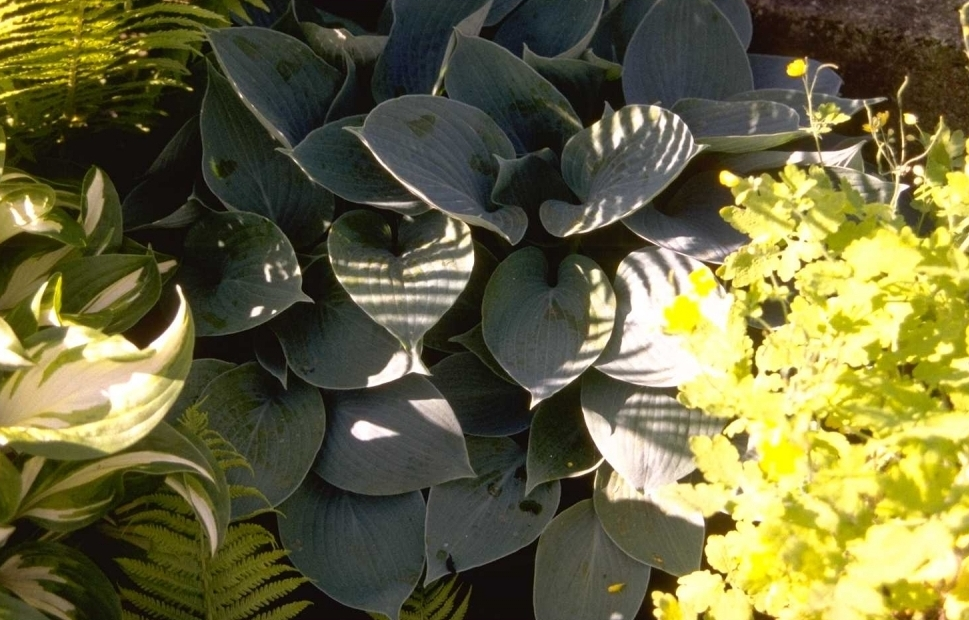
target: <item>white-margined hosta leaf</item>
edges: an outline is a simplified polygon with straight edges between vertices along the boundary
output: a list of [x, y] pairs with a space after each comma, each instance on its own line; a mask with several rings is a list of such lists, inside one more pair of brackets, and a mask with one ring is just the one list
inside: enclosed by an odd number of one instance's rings
[[352, 492], [370, 495], [390, 495], [408, 492], [455, 479], [473, 476], [461, 428], [450, 405], [426, 377], [411, 373], [391, 383], [369, 389], [331, 392], [326, 400], [328, 424], [323, 446], [313, 470], [329, 483]]
[[386, 101], [375, 108], [367, 117], [362, 129], [353, 130], [387, 170], [416, 196], [431, 206], [469, 224], [486, 228], [500, 235], [512, 244], [518, 244], [527, 229], [527, 216], [520, 207], [494, 205], [491, 196], [498, 174], [499, 166], [494, 156], [512, 160], [515, 156], [514, 146], [501, 128], [484, 112], [466, 104], [442, 97], [423, 95], [409, 95]]
[[84, 230], [67, 212], [56, 204], [56, 195], [54, 189], [44, 184], [26, 179], [19, 182], [5, 180], [0, 186], [0, 243], [20, 233], [27, 233], [44, 236], [69, 245], [82, 246], [85, 242]]
[[470, 227], [435, 210], [415, 217], [401, 219], [395, 231], [380, 214], [358, 210], [346, 213], [335, 222], [328, 237], [329, 259], [337, 279], [358, 306], [393, 335], [416, 357], [422, 337], [451, 307], [467, 284], [475, 262]]
[[84, 177], [81, 189], [81, 223], [87, 237], [86, 254], [97, 255], [109, 252], [115, 252], [121, 247], [123, 239], [123, 228], [122, 205], [117, 190], [106, 174], [100, 168], [92, 167]]
[[0, 316], [0, 372], [30, 367], [32, 363], [26, 356], [26, 352], [16, 334], [9, 324]]
[[58, 263], [68, 257], [79, 256], [81, 252], [76, 248], [49, 240], [27, 238], [21, 242], [18, 238], [0, 246], [0, 311], [8, 311], [33, 295], [48, 279]]
[[590, 231], [610, 224], [634, 212], [647, 204], [680, 174], [691, 158], [699, 152], [687, 125], [674, 113], [656, 106], [628, 105], [573, 136], [566, 145], [562, 155], [562, 174], [571, 189], [582, 202], [578, 205], [559, 200], [549, 200], [542, 204], [540, 211], [541, 221], [548, 231], [559, 237]]
[[44, 614], [22, 600], [8, 593], [0, 586], [0, 620], [50, 620], [50, 617]]
[[693, 97], [722, 100], [735, 93], [752, 90], [753, 79], [745, 48], [732, 25], [712, 0], [659, 0], [641, 21], [630, 41], [623, 62], [623, 91], [627, 104], [657, 104], [670, 107], [682, 98]]
[[179, 270], [179, 277], [191, 302], [196, 317], [198, 334], [203, 337], [241, 332], [264, 323], [295, 303], [310, 300], [302, 291], [302, 275], [294, 249], [280, 229], [269, 220], [257, 214], [245, 212], [222, 212], [208, 214], [190, 229], [185, 240], [185, 255]]
[[499, 265], [487, 286], [482, 309], [482, 327], [484, 339], [495, 358], [512, 378], [532, 394], [531, 407], [561, 390], [596, 361], [610, 337], [615, 319], [616, 299], [605, 273], [591, 258], [570, 254], [555, 268], [557, 273], [551, 274], [547, 258], [538, 248], [530, 247], [514, 252]]
[[178, 310], [169, 327], [146, 348], [140, 349], [120, 336], [106, 336], [98, 331], [76, 326], [44, 329], [23, 341], [27, 356], [35, 365], [9, 374], [0, 387], [0, 445], [8, 444], [19, 451], [61, 459], [89, 458], [115, 452], [131, 445], [149, 433], [175, 401], [189, 370], [194, 340], [194, 328], [187, 304], [180, 290]]
[[62, 301], [61, 312], [80, 316], [80, 323], [87, 317], [98, 319], [106, 333], [119, 333], [133, 326], [155, 305], [161, 295], [161, 277], [156, 262], [151, 256], [128, 254], [109, 254], [84, 257], [64, 262], [57, 266], [63, 279]]
[[709, 416], [697, 409], [688, 409], [678, 402], [672, 390], [638, 386], [616, 380], [596, 371], [591, 371], [582, 377], [581, 401], [587, 427], [599, 451], [612, 466], [636, 490], [649, 490], [675, 482], [695, 469], [695, 462], [688, 443], [691, 436], [717, 434], [723, 427], [723, 421]]
[[[689, 277], [694, 270], [708, 268], [698, 261], [664, 248], [650, 247], [630, 253], [620, 264], [614, 283], [617, 301], [616, 328], [610, 340], [595, 365], [597, 369], [619, 380], [644, 386], [667, 387], [676, 386], [694, 377], [700, 370], [700, 362], [694, 354], [686, 348], [683, 336], [666, 334], [664, 309], [672, 303], [676, 296], [692, 289]], [[720, 287], [702, 300], [704, 315], [726, 320], [729, 302]]]
[[431, 487], [428, 497], [425, 540], [427, 568], [425, 585], [454, 571], [459, 572], [489, 563], [525, 547], [537, 538], [551, 520], [558, 508], [561, 491], [558, 481], [542, 484], [526, 494], [525, 453], [513, 440], [506, 438], [469, 438], [467, 442], [471, 465], [477, 474], [475, 478], [456, 480]]
[[[78, 549], [61, 543], [33, 541], [0, 552], [0, 593], [6, 590], [14, 594], [30, 606], [57, 620], [121, 620], [121, 601], [111, 582], [94, 562]], [[25, 620], [25, 617], [17, 616], [16, 620]]]
[[540, 537], [536, 553], [533, 592], [533, 603], [536, 620], [618, 619], [630, 620], [636, 616], [645, 596], [651, 571], [650, 567], [633, 559], [612, 542], [603, 529], [595, 512], [592, 500], [587, 499], [579, 502], [556, 516]]
[[508, 135], [520, 155], [548, 147], [559, 154], [568, 139], [583, 127], [567, 98], [550, 83], [522, 60], [497, 44], [477, 37], [466, 37], [457, 32], [455, 49], [449, 60], [445, 83], [449, 97], [481, 109], [494, 119]]
[[583, 52], [594, 35], [604, 4], [603, 0], [528, 0], [504, 20], [495, 33], [495, 42], [508, 49], [516, 56], [520, 56], [526, 47], [541, 56], [575, 58]]
[[702, 513], [673, 509], [636, 490], [608, 464], [604, 463], [596, 472], [593, 500], [596, 512], [603, 528], [612, 541], [633, 558], [670, 574], [680, 576], [700, 569], [700, 563], [703, 550], [705, 528]]

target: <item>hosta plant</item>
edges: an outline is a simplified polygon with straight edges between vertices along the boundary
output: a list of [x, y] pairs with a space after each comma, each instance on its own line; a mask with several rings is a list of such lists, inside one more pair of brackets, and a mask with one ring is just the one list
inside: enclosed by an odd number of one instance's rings
[[[414, 589], [511, 554], [538, 539], [533, 606], [537, 618], [632, 618], [641, 606], [653, 568], [681, 576], [699, 568], [704, 535], [703, 515], [696, 508], [674, 513], [657, 503], [654, 491], [694, 471], [688, 437], [719, 434], [723, 420], [680, 404], [675, 388], [703, 367], [682, 336], [665, 333], [663, 308], [690, 286], [692, 273], [718, 263], [748, 240], [718, 217], [730, 197], [716, 177], [725, 166], [740, 172], [775, 169], [791, 162], [824, 163], [841, 182], [878, 197], [887, 184], [863, 171], [860, 140], [820, 132], [808, 110], [824, 109], [829, 125], [862, 110], [867, 102], [838, 97], [839, 77], [814, 61], [805, 63], [814, 87], [809, 97], [785, 72], [789, 59], [748, 53], [751, 19], [744, 0], [629, 0], [609, 7], [601, 0], [456, 1], [396, 0], [387, 4], [380, 34], [351, 24], [335, 29], [328, 15], [299, 3], [284, 8], [273, 28], [249, 26], [209, 31], [208, 82], [199, 117], [186, 124], [124, 204], [128, 231], [180, 257], [177, 280], [191, 303], [206, 357], [194, 360], [183, 399], [203, 403], [213, 425], [251, 462], [258, 490], [280, 511], [279, 531], [295, 565], [330, 597], [348, 606], [396, 618]], [[559, 513], [561, 478], [592, 476], [592, 496]], [[714, 286], [703, 310], [727, 321], [729, 304], [722, 287]], [[235, 515], [253, 509], [248, 499], [233, 502]]]
[[190, 368], [193, 345], [193, 323], [183, 294], [177, 293], [177, 307], [166, 329], [143, 348], [118, 333], [132, 326], [154, 306], [174, 262], [122, 237], [121, 203], [108, 177], [93, 168], [78, 187], [56, 187], [3, 165], [4, 141], [0, 134], [0, 531], [0, 611], [12, 610], [16, 618], [39, 618], [41, 612], [60, 619], [120, 618], [120, 607], [114, 587], [94, 563], [77, 548], [62, 542], [68, 535], [97, 521], [121, 499], [126, 474], [137, 472], [162, 477], [169, 488], [183, 497], [205, 524], [211, 552], [220, 544], [229, 518], [229, 495], [223, 474], [204, 445], [163, 422], [166, 412], [175, 402]]

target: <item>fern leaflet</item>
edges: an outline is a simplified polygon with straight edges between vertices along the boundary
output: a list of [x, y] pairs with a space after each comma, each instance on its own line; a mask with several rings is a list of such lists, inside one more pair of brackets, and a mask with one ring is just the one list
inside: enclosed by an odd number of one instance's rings
[[[471, 588], [464, 589], [455, 575], [447, 579], [441, 579], [428, 586], [418, 586], [404, 604], [400, 614], [400, 620], [463, 620], [467, 612], [470, 602]], [[374, 620], [387, 620], [386, 616], [378, 614], [370, 614]]]

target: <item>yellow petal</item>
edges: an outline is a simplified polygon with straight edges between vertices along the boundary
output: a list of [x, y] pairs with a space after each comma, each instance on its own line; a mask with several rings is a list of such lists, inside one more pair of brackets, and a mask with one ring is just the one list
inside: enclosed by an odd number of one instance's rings
[[803, 76], [807, 73], [808, 66], [806, 60], [798, 58], [794, 60], [786, 66], [786, 72], [789, 77], [795, 78], [799, 78]]

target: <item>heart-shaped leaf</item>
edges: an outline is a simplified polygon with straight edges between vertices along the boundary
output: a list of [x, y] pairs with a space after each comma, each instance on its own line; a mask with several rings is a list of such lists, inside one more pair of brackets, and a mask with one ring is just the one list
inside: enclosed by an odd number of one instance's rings
[[[297, 304], [287, 311], [284, 319], [271, 324], [283, 348], [289, 366], [297, 376], [315, 386], [330, 389], [355, 389], [375, 386], [392, 381], [410, 372], [426, 372], [420, 358], [408, 352], [396, 338], [372, 319], [354, 302], [335, 278], [328, 260], [324, 257], [310, 266], [304, 278], [309, 292], [316, 304]], [[353, 364], [347, 364], [345, 351], [353, 351]]]
[[578, 382], [559, 392], [540, 404], [534, 414], [528, 438], [526, 494], [538, 485], [549, 481], [580, 476], [596, 469], [602, 460], [586, 427], [580, 401], [579, 387]]
[[494, 374], [477, 356], [469, 351], [449, 356], [432, 367], [430, 381], [441, 393], [452, 407], [464, 434], [488, 437], [499, 437], [517, 434], [529, 427], [532, 417], [529, 411], [529, 395], [521, 387], [511, 384]]
[[699, 151], [686, 124], [672, 112], [655, 106], [626, 106], [573, 136], [566, 145], [562, 157], [562, 174], [569, 186], [583, 203], [576, 205], [553, 199], [542, 204], [540, 214], [542, 223], [551, 234], [562, 237], [603, 227], [638, 210], [648, 203], [679, 175], [690, 159]]
[[437, 389], [422, 375], [409, 374], [391, 383], [370, 389], [335, 392], [328, 395], [327, 406], [328, 426], [322, 449], [313, 470], [331, 484], [350, 491], [370, 495], [389, 495], [403, 493], [455, 479], [473, 476], [460, 426], [451, 407]]
[[424, 562], [424, 533], [425, 503], [420, 491], [384, 497], [357, 495], [333, 487], [311, 474], [288, 500], [281, 505], [278, 525], [281, 538], [293, 564], [323, 592], [343, 605], [383, 614], [396, 620], [403, 604], [420, 580]]
[[208, 38], [229, 81], [242, 100], [253, 112], [271, 134], [285, 146], [290, 148], [300, 142], [311, 130], [324, 124], [326, 114], [343, 81], [341, 73], [326, 63], [307, 46], [294, 37], [267, 28], [251, 27], [236, 27], [209, 31]]
[[[223, 373], [209, 383], [200, 396], [200, 408], [208, 414], [210, 426], [231, 443], [249, 462], [253, 472], [231, 470], [226, 473], [229, 483], [246, 483], [257, 488], [272, 506], [276, 506], [293, 493], [311, 469], [322, 444], [326, 425], [326, 418], [323, 401], [318, 390], [297, 379], [290, 381], [287, 388], [283, 388], [275, 377], [266, 372], [257, 363], [250, 362]], [[246, 496], [233, 501], [233, 515], [239, 517], [266, 505], [255, 498]]]
[[595, 512], [592, 499], [579, 502], [556, 516], [540, 537], [536, 553], [533, 599], [536, 620], [575, 620], [579, 618], [633, 619], [642, 605], [646, 593], [651, 570], [649, 566], [634, 560], [613, 543], [603, 529]]
[[201, 394], [214, 379], [237, 366], [236, 364], [215, 358], [202, 358], [192, 360], [191, 367], [182, 389], [179, 394], [178, 398], [166, 416], [166, 421], [173, 426], [189, 407], [197, 403]]
[[482, 309], [482, 326], [484, 339], [495, 358], [511, 377], [531, 393], [531, 407], [566, 387], [598, 358], [612, 332], [615, 315], [615, 297], [606, 275], [592, 259], [577, 255], [568, 255], [551, 275], [545, 255], [538, 248], [530, 247], [515, 252], [499, 265], [487, 286]]
[[228, 82], [209, 64], [209, 83], [202, 105], [200, 124], [203, 148], [203, 173], [207, 186], [231, 209], [257, 213], [273, 221], [297, 247], [303, 247], [316, 242], [323, 234], [333, 217], [333, 195], [306, 177], [290, 158], [276, 150], [277, 144], [263, 129], [232, 89]]
[[719, 433], [723, 426], [723, 421], [706, 415], [698, 410], [687, 409], [675, 399], [675, 393], [665, 389], [636, 386], [613, 379], [594, 370], [583, 377], [581, 399], [587, 427], [600, 452], [611, 465], [636, 490], [650, 490], [676, 481], [695, 469], [694, 459], [689, 447], [689, 437], [697, 435], [710, 435]]
[[[792, 79], [787, 73], [787, 67], [796, 57], [750, 53], [748, 57], [752, 70], [755, 90], [766, 89], [792, 89]], [[838, 96], [843, 80], [831, 67], [826, 67], [818, 72], [822, 63], [813, 59], [808, 59], [808, 78], [813, 81], [817, 74], [817, 79], [813, 83], [812, 93]]]
[[466, 104], [441, 97], [413, 95], [390, 100], [381, 104], [369, 114], [362, 129], [356, 132], [382, 165], [415, 195], [430, 205], [469, 224], [480, 226], [497, 233], [513, 245], [520, 241], [527, 227], [527, 216], [517, 207], [497, 207], [490, 199], [498, 172], [498, 164], [493, 155], [508, 159], [515, 157], [514, 147], [502, 129], [484, 112]]
[[336, 278], [351, 297], [367, 314], [401, 341], [409, 351], [417, 352], [423, 336], [451, 307], [468, 282], [473, 268], [474, 256], [470, 227], [435, 210], [415, 217], [401, 219], [395, 232], [384, 218], [370, 211], [356, 210], [344, 214], [334, 223], [328, 238], [329, 258]]
[[463, 334], [481, 323], [481, 305], [487, 283], [498, 264], [497, 258], [483, 245], [474, 241], [474, 264], [469, 282], [451, 307], [439, 321], [425, 334], [424, 341], [425, 346], [441, 351], [456, 353], [465, 351], [465, 347], [450, 341], [454, 337]]
[[731, 191], [719, 182], [719, 171], [703, 171], [692, 177], [681, 186], [661, 211], [655, 208], [647, 207], [622, 220], [623, 224], [637, 235], [659, 246], [703, 262], [721, 264], [725, 257], [749, 242], [749, 238], [732, 227], [720, 215], [720, 209], [733, 203]]
[[469, 36], [477, 35], [486, 18], [490, 5], [486, 0], [452, 0], [443, 4], [436, 0], [394, 0], [386, 4], [393, 9], [393, 25], [384, 51], [376, 65], [373, 81], [373, 92], [377, 101], [381, 102], [408, 94], [432, 94], [439, 83], [443, 64], [447, 55], [452, 34], [455, 28]]
[[[511, 51], [515, 56], [520, 56], [525, 46], [542, 56], [553, 57], [559, 56], [572, 58], [584, 51], [595, 32], [604, 4], [604, 0], [527, 0], [502, 22], [494, 36], [495, 42]], [[568, 15], [568, 19], [561, 18]]]
[[734, 153], [766, 150], [808, 135], [800, 129], [800, 116], [795, 110], [785, 105], [768, 101], [735, 101], [727, 102], [704, 99], [688, 98], [677, 102], [672, 109], [688, 125], [695, 140], [711, 151]]
[[296, 302], [310, 300], [301, 291], [301, 272], [294, 250], [285, 236], [270, 220], [256, 214], [244, 212], [210, 213], [190, 229], [184, 243], [184, 258], [179, 270], [179, 277], [195, 310], [198, 336], [214, 336], [240, 332], [264, 323]]
[[348, 201], [396, 210], [408, 210], [422, 203], [394, 178], [374, 157], [368, 148], [355, 136], [343, 128], [362, 126], [366, 117], [361, 115], [346, 117], [314, 130], [289, 154], [310, 179]]
[[555, 87], [520, 59], [495, 43], [476, 37], [465, 37], [458, 32], [454, 51], [449, 59], [445, 85], [449, 97], [476, 107], [484, 111], [502, 127], [519, 155], [547, 148], [560, 152], [568, 139], [582, 128], [581, 122], [569, 102]]
[[730, 22], [712, 0], [658, 0], [641, 22], [629, 43], [623, 63], [623, 92], [627, 103], [672, 105], [681, 99], [689, 97], [722, 100], [733, 94], [751, 90], [754, 84], [745, 47]]
[[[645, 386], [672, 387], [692, 378], [699, 372], [699, 361], [684, 345], [683, 336], [666, 334], [664, 311], [678, 295], [692, 288], [688, 278], [693, 271], [706, 268], [701, 262], [664, 248], [649, 247], [629, 254], [619, 265], [614, 283], [617, 299], [616, 330], [596, 364], [596, 368], [619, 380]], [[726, 317], [728, 305], [722, 293], [705, 297], [703, 309], [711, 317]]]
[[634, 559], [676, 576], [680, 576], [700, 569], [700, 563], [703, 552], [705, 529], [703, 517], [700, 512], [690, 513], [681, 510], [673, 511], [660, 505], [648, 495], [641, 493], [630, 486], [609, 464], [605, 462], [596, 473], [593, 497], [594, 507], [603, 528], [612, 541]]
[[453, 481], [432, 487], [428, 496], [425, 540], [427, 568], [425, 583], [429, 583], [455, 570], [459, 572], [486, 564], [519, 550], [538, 538], [557, 510], [560, 498], [560, 486], [557, 481], [540, 485], [530, 493], [525, 492], [525, 453], [513, 440], [506, 438], [468, 438], [468, 450], [472, 467], [478, 475], [474, 478]]

